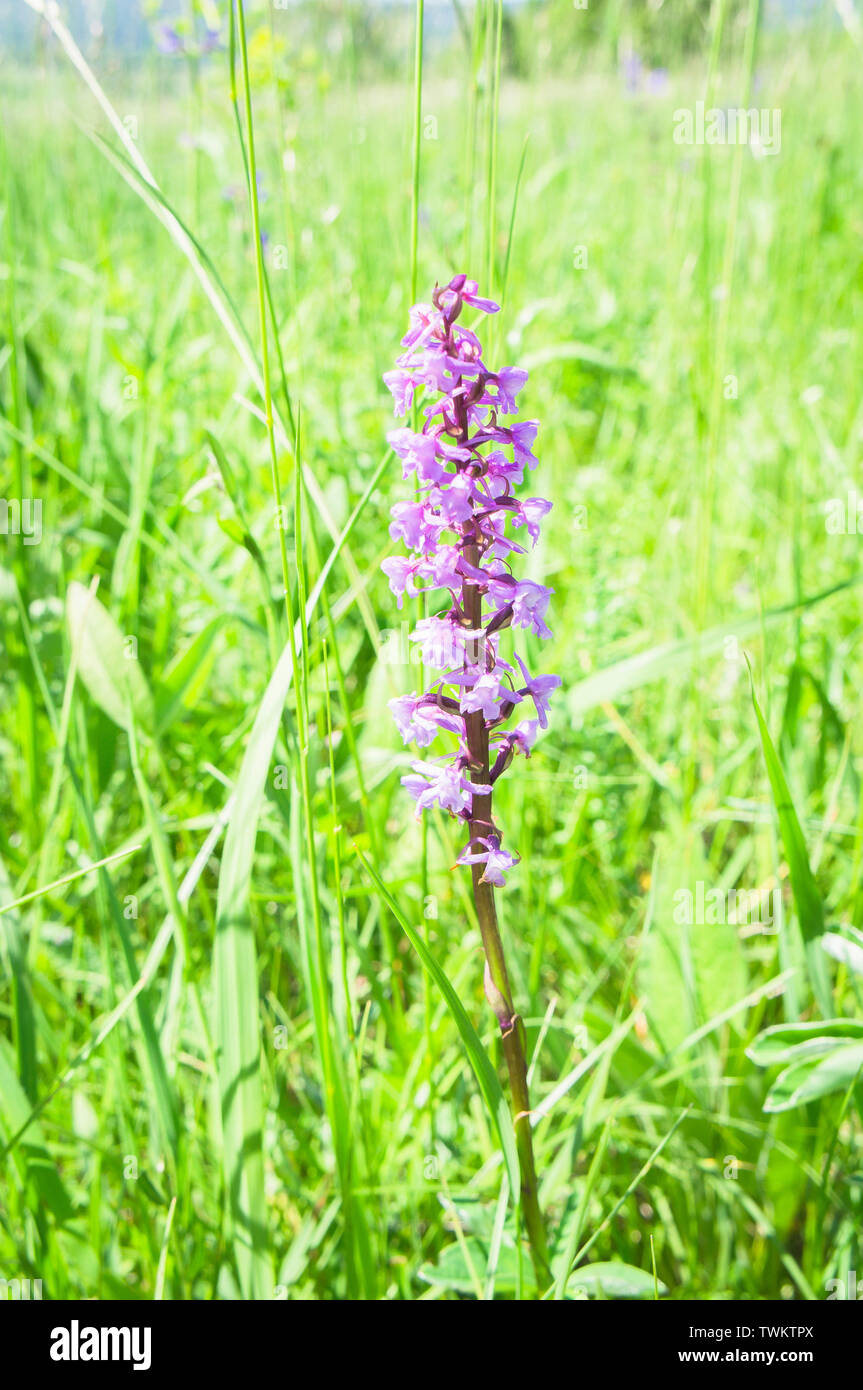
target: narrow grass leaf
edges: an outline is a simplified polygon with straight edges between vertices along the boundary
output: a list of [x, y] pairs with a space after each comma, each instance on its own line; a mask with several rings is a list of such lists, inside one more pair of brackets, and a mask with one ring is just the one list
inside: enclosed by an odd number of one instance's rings
[[217, 1054], [223, 1129], [225, 1183], [229, 1202], [234, 1246], [244, 1297], [268, 1297], [273, 1286], [264, 1187], [263, 1139], [264, 1109], [260, 1068], [260, 1031], [257, 957], [250, 911], [251, 880], [258, 821], [264, 797], [266, 780], [294, 667], [289, 646], [284, 649], [265, 692], [251, 732], [234, 792], [235, 801], [224, 845], [219, 881], [213, 975], [215, 1005], [214, 1042]]
[[425, 969], [439, 988], [461, 1036], [478, 1084], [500, 1138], [511, 1191], [517, 1194], [520, 1190], [520, 1178], [513, 1123], [499, 1080], [489, 1057], [454, 988], [444, 970], [429, 951], [421, 935], [409, 922], [389, 892], [380, 876], [358, 848], [357, 853], [364, 867], [377, 888], [382, 901], [401, 926]]
[[757, 720], [772, 793], [789, 868], [792, 890], [803, 940], [810, 982], [820, 1010], [825, 1017], [832, 1013], [832, 998], [821, 941], [825, 927], [824, 906], [812, 873], [805, 841], [782, 766], [772, 741], [752, 684], [751, 697]]
[[807, 610], [843, 591], [863, 583], [863, 573], [859, 573], [825, 590], [796, 602], [778, 606], [763, 613], [742, 615], [688, 638], [659, 644], [618, 661], [574, 684], [567, 697], [567, 708], [571, 717], [577, 718], [596, 706], [615, 701], [625, 694], [689, 667], [697, 653], [701, 658], [722, 650], [731, 633], [739, 640], [760, 634], [762, 630], [790, 616]]
[[155, 699], [155, 716], [157, 732], [162, 733], [172, 724], [184, 708], [193, 708], [210, 674], [214, 660], [214, 641], [226, 621], [225, 614], [218, 614], [197, 633], [166, 669], [158, 686]]
[[44, 1205], [58, 1221], [66, 1221], [72, 1214], [73, 1206], [57, 1166], [45, 1142], [40, 1126], [35, 1122], [30, 1122], [31, 1105], [16, 1076], [12, 1052], [5, 1040], [0, 1040], [0, 1136], [6, 1149], [10, 1136], [28, 1130], [28, 1137], [20, 1141], [15, 1147], [14, 1161], [29, 1192], [28, 1200], [35, 1211]]

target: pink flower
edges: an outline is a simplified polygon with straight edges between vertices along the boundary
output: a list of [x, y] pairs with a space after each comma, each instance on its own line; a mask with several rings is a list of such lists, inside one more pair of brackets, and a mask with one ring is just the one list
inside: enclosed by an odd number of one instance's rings
[[502, 451], [496, 451], [487, 455], [486, 460], [488, 467], [488, 477], [492, 479], [501, 479], [517, 484], [521, 484], [524, 474], [524, 460], [517, 457], [511, 461]]
[[516, 586], [515, 592], [511, 599], [512, 605], [512, 620], [514, 625], [526, 628], [542, 638], [547, 639], [553, 635], [544, 622], [544, 618], [553, 590], [532, 581], [520, 581]]
[[390, 446], [403, 461], [403, 476], [406, 480], [412, 472], [416, 473], [421, 483], [435, 483], [443, 476], [444, 468], [437, 458], [437, 442], [434, 436], [417, 433], [403, 427], [389, 432], [387, 439]]
[[398, 607], [402, 608], [402, 600], [405, 593], [411, 597], [416, 597], [422, 591], [413, 583], [420, 566], [420, 562], [412, 562], [403, 557], [389, 557], [382, 562], [381, 568], [388, 576], [390, 589], [398, 601]]
[[461, 281], [459, 291], [463, 300], [473, 307], [487, 313], [498, 313], [500, 306], [492, 300], [478, 296], [478, 285], [476, 281], [468, 279], [463, 276], [456, 276], [450, 283], [451, 288], [456, 288], [457, 281]]
[[515, 414], [517, 410], [516, 396], [528, 379], [528, 372], [522, 369], [508, 367], [502, 369], [495, 378], [500, 406], [505, 414]]
[[464, 692], [461, 698], [460, 707], [463, 713], [482, 712], [486, 721], [493, 722], [501, 716], [501, 706], [505, 703], [518, 703], [522, 697], [503, 684], [497, 674], [493, 671], [484, 673]]
[[401, 369], [397, 369], [384, 374], [383, 379], [394, 398], [394, 415], [399, 416], [407, 416], [412, 404], [414, 395], [414, 382], [412, 376], [407, 372]]
[[453, 475], [445, 474], [444, 479], [447, 485], [434, 490], [430, 500], [439, 508], [442, 517], [454, 524], [466, 521], [473, 515], [476, 490], [474, 483], [467, 473]]
[[401, 782], [415, 799], [417, 804], [417, 819], [422, 810], [437, 805], [455, 815], [471, 814], [473, 793], [490, 794], [492, 787], [472, 783], [459, 766], [440, 767], [417, 761], [412, 764], [415, 774], [402, 777]]
[[546, 499], [538, 498], [529, 498], [519, 503], [518, 508], [513, 517], [512, 524], [515, 529], [526, 524], [528, 533], [535, 545], [540, 533], [540, 523], [543, 517], [549, 513], [552, 507], [552, 503]]
[[[430, 617], [419, 621], [409, 640], [418, 644], [423, 664], [435, 669], [446, 670], [459, 666], [469, 659], [470, 653], [469, 648], [475, 647], [485, 637], [482, 629], [470, 630], [449, 618]], [[490, 645], [494, 639], [485, 639], [486, 646]]]
[[404, 742], [415, 741], [419, 747], [428, 747], [433, 741], [441, 728], [462, 736], [464, 732], [464, 721], [459, 715], [449, 712], [438, 704], [433, 696], [417, 697], [415, 693], [390, 700], [388, 704]]
[[394, 505], [391, 511], [393, 519], [389, 529], [392, 539], [401, 538], [410, 549], [417, 551], [425, 551], [430, 543], [434, 544], [434, 537], [442, 528], [442, 523], [427, 515], [425, 507], [420, 503], [401, 502]]
[[534, 421], [526, 421], [512, 425], [510, 432], [515, 458], [533, 468], [537, 466], [537, 461], [531, 450], [538, 431], [538, 423]]
[[486, 837], [477, 837], [469, 843], [484, 845], [484, 850], [477, 852], [470, 852], [470, 844], [456, 862], [462, 865], [482, 864], [486, 865], [479, 881], [501, 886], [505, 884], [505, 873], [519, 861], [501, 848], [499, 838], [493, 834]]
[[537, 737], [538, 721], [534, 720], [526, 720], [520, 722], [512, 732], [511, 736], [516, 750], [529, 756]]
[[525, 686], [520, 693], [529, 696], [534, 702], [537, 712], [539, 724], [544, 729], [548, 727], [548, 698], [552, 691], [561, 685], [561, 678], [556, 675], [544, 675], [534, 678], [530, 677], [526, 667], [520, 656], [516, 653], [516, 659], [520, 667], [525, 680]]
[[409, 314], [411, 325], [409, 332], [402, 340], [402, 345], [406, 347], [418, 347], [423, 345], [432, 338], [435, 333], [441, 333], [443, 326], [443, 315], [430, 304], [417, 304], [410, 309]]
[[428, 561], [424, 568], [424, 572], [436, 587], [454, 590], [461, 587], [461, 575], [458, 568], [461, 558], [461, 553], [456, 546], [443, 546], [438, 548], [436, 552]]

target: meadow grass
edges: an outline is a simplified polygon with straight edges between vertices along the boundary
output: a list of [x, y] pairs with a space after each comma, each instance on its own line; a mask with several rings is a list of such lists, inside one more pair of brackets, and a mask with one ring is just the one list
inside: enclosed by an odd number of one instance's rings
[[[289, 100], [258, 33], [236, 38], [234, 112], [225, 53], [190, 78], [183, 64], [94, 72], [161, 191], [153, 194], [56, 44], [46, 72], [19, 70], [3, 95], [0, 321], [0, 496], [42, 500], [41, 543], [9, 536], [2, 560], [0, 895], [0, 1276], [42, 1278], [45, 1297], [510, 1298], [531, 1290], [511, 1199], [516, 1174], [494, 1021], [483, 1001], [480, 939], [451, 821], [418, 828], [398, 780], [409, 762], [384, 704], [422, 678], [399, 657], [412, 616], [396, 610], [379, 569], [401, 473], [385, 455], [392, 406], [380, 379], [396, 352], [410, 298], [463, 269], [503, 297], [489, 355], [530, 368], [526, 413], [540, 420], [541, 491], [556, 503], [526, 574], [554, 585], [550, 669], [565, 680], [549, 730], [528, 764], [500, 786], [500, 814], [522, 863], [498, 898], [514, 993], [529, 1030], [537, 1160], [558, 1296], [824, 1298], [826, 1281], [857, 1267], [861, 1218], [860, 1092], [853, 1087], [774, 1115], [762, 1109], [772, 1078], [745, 1053], [764, 1026], [819, 1017], [800, 939], [818, 910], [827, 926], [861, 923], [863, 847], [860, 729], [861, 536], [828, 530], [825, 507], [855, 488], [861, 444], [861, 153], [856, 50], [847, 34], [818, 30], [751, 49], [740, 31], [710, 84], [717, 106], [743, 101], [751, 56], [755, 104], [783, 111], [780, 154], [674, 144], [673, 111], [705, 97], [708, 54], [675, 68], [668, 91], [631, 93], [601, 62], [518, 82], [501, 69], [496, 5], [464, 54], [426, 62], [421, 82], [376, 80], [322, 53], [297, 63]], [[697, 885], [781, 891], [779, 931], [676, 921], [675, 894]], [[829, 964], [830, 1013], [859, 1016], [862, 982], [851, 964]], [[807, 879], [786, 804], [792, 802], [814, 879]], [[250, 214], [245, 161], [261, 176]], [[771, 745], [752, 702], [747, 656]]]

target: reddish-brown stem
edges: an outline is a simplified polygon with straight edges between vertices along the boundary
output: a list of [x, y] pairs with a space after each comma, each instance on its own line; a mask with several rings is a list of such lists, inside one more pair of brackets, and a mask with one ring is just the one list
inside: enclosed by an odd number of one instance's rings
[[[483, 865], [472, 864], [474, 897], [486, 962], [485, 975], [486, 995], [497, 1018], [510, 1082], [520, 1174], [520, 1202], [538, 1285], [543, 1292], [551, 1280], [543, 1220], [539, 1204], [531, 1127], [524, 1024], [514, 1008], [502, 941], [498, 924], [493, 886], [482, 878]], [[483, 715], [479, 712], [466, 715], [466, 737], [471, 760], [470, 777], [474, 783], [489, 785], [489, 735]], [[481, 594], [475, 585], [464, 583], [462, 599], [465, 617], [477, 636], [470, 641], [475, 650], [468, 652], [469, 664], [484, 666], [485, 638], [481, 632], [482, 614]], [[492, 824], [492, 794], [474, 793], [469, 824], [471, 840], [489, 835]], [[473, 566], [479, 561], [476, 546], [467, 546], [466, 557]]]

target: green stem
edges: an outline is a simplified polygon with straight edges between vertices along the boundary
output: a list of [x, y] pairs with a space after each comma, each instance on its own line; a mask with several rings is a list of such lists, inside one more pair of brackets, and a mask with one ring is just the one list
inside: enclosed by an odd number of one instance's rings
[[[416, 0], [414, 72], [414, 90], [410, 267], [410, 303], [416, 303], [418, 290], [418, 238], [421, 161], [421, 141], [424, 29], [424, 0]], [[428, 1117], [430, 1150], [434, 1148], [434, 1104], [433, 1081], [434, 1060], [432, 995], [430, 981], [424, 973], [423, 978], [423, 1001], [425, 1056], [424, 1072], [428, 1095]], [[421, 898], [425, 909], [429, 893], [428, 827], [424, 818], [421, 827], [420, 863]], [[412, 427], [418, 431], [418, 404], [415, 400], [412, 410]], [[423, 921], [424, 939], [429, 945], [429, 925], [424, 915]], [[427, 603], [422, 599], [422, 614], [427, 617]], [[419, 483], [417, 479], [417, 494], [419, 497]]]
[[[290, 594], [288, 556], [275, 433], [274, 412], [270, 376], [267, 305], [260, 220], [254, 128], [243, 0], [238, 0], [236, 12], [243, 82], [243, 89], [247, 134], [248, 175], [250, 204], [253, 228], [262, 375], [264, 391], [265, 416], [270, 462], [271, 482], [278, 523], [283, 590], [295, 683], [298, 669], [293, 616]], [[298, 698], [298, 725], [300, 719]]]
[[424, 0], [417, 0], [415, 39], [414, 85], [414, 118], [412, 172], [411, 233], [411, 254], [410, 269], [411, 291], [411, 304], [416, 303], [418, 275], [418, 231], [419, 209], [420, 167], [420, 151], [422, 107], [424, 17]]
[[487, 256], [486, 279], [487, 293], [493, 294], [495, 281], [496, 198], [497, 146], [502, 34], [502, 0], [497, 0], [496, 23], [489, 22], [491, 44], [493, 34], [494, 52], [489, 108], [488, 166], [487, 187]]

